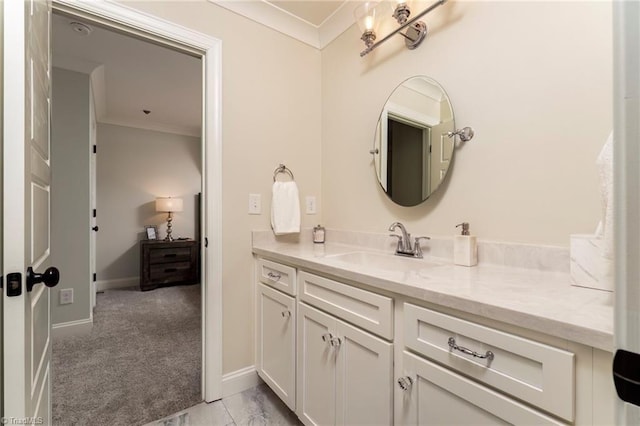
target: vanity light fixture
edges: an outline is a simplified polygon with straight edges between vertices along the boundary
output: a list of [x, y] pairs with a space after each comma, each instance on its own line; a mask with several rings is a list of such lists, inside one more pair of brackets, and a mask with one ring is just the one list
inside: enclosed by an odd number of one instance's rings
[[[410, 0], [393, 0], [391, 3], [393, 13], [392, 15], [400, 25], [397, 29], [375, 43], [376, 37], [375, 28], [377, 27], [379, 19], [376, 15], [381, 4], [374, 2], [365, 2], [355, 9], [354, 14], [357, 22], [362, 32], [362, 39], [367, 47], [360, 54], [361, 58], [366, 55], [380, 45], [396, 34], [403, 36], [408, 49], [412, 50], [420, 45], [427, 35], [427, 25], [419, 19], [436, 8], [444, 4], [448, 0], [439, 0], [410, 19], [411, 13]], [[404, 33], [402, 31], [406, 29]]]

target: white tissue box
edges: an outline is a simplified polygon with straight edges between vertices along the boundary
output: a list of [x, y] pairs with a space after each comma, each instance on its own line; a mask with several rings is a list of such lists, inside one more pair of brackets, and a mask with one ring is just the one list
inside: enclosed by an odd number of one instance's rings
[[613, 268], [613, 261], [602, 256], [602, 239], [590, 234], [575, 234], [570, 236], [570, 273], [572, 281], [572, 285], [597, 289], [610, 291], [614, 291]]

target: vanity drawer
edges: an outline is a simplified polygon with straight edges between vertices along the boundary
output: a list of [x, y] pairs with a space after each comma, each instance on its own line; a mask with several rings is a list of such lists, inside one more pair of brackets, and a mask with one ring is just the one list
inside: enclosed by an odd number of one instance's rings
[[298, 286], [301, 300], [382, 337], [391, 340], [393, 336], [393, 299], [329, 279], [305, 272], [298, 272]]
[[256, 263], [257, 269], [257, 276], [259, 281], [292, 296], [296, 296], [296, 270], [291, 267], [267, 260], [259, 258]]
[[[404, 308], [405, 345], [416, 352], [501, 391], [539, 407], [568, 421], [574, 421], [575, 381], [574, 354], [556, 348], [425, 308], [405, 303]], [[462, 350], [474, 351], [479, 357], [465, 353]], [[493, 359], [481, 357], [489, 353], [493, 353]]]

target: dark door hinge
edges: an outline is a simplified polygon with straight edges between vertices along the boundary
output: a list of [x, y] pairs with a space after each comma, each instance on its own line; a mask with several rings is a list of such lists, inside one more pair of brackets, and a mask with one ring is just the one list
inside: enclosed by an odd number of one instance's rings
[[208, 246], [208, 239], [209, 238], [205, 237], [205, 242], [204, 247], [207, 248]]
[[96, 282], [97, 280], [97, 274], [95, 273], [93, 273], [93, 282]]
[[96, 218], [97, 216], [97, 209], [93, 209], [93, 218]]
[[95, 143], [93, 146], [93, 153], [96, 154], [97, 152], [97, 146]]

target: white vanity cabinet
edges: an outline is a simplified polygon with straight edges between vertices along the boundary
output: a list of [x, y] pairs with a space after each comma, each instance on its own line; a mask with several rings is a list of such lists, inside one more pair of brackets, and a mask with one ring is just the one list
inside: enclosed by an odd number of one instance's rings
[[256, 258], [256, 367], [259, 375], [296, 414], [305, 425], [415, 425], [465, 424], [614, 425], [613, 404], [615, 393], [611, 376], [611, 353], [533, 330], [497, 321], [377, 288], [372, 280], [339, 282], [319, 266], [318, 274], [303, 270], [310, 266], [303, 263], [299, 269], [264, 259]]
[[575, 362], [573, 353], [413, 304], [405, 302], [403, 318], [405, 347], [402, 366], [405, 376], [398, 382], [398, 422], [404, 424], [439, 424], [447, 419], [485, 424], [521, 423], [526, 424], [566, 424], [518, 402], [517, 398], [570, 422], [574, 421], [575, 405]]
[[385, 339], [393, 339], [393, 302], [391, 298], [310, 273], [302, 271], [297, 274], [298, 301], [298, 326], [297, 413], [302, 422], [308, 425], [387, 425], [393, 423], [393, 344]]
[[297, 414], [301, 421], [307, 425], [352, 425], [356, 424], [377, 425], [387, 425], [392, 423], [393, 413], [392, 387], [393, 369], [393, 349], [392, 344], [304, 303], [298, 303], [298, 405]]
[[545, 415], [500, 393], [485, 387], [472, 380], [457, 374], [428, 360], [405, 351], [403, 355], [403, 369], [413, 372], [401, 379], [404, 388], [398, 396], [400, 424], [413, 425], [463, 425], [467, 424], [480, 425], [504, 425], [511, 424], [534, 425], [559, 425], [566, 424]]
[[[295, 269], [261, 259], [257, 263], [257, 274], [260, 281], [257, 285], [256, 300], [257, 329], [256, 334], [256, 368], [259, 375], [291, 410], [295, 410], [296, 394], [296, 305], [294, 296], [295, 292]], [[285, 294], [282, 290], [291, 294]]]

